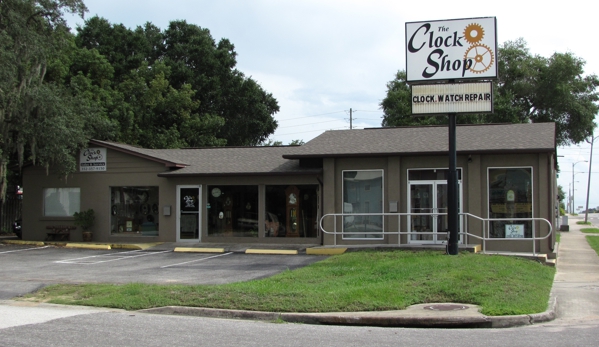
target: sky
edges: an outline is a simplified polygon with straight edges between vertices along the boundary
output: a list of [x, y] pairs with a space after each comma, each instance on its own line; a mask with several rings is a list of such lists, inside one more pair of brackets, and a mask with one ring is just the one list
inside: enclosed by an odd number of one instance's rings
[[[275, 115], [279, 125], [271, 139], [286, 144], [296, 139], [308, 141], [327, 130], [350, 129], [350, 109], [353, 129], [380, 127], [383, 115], [379, 105], [386, 94], [386, 84], [393, 79], [397, 71], [405, 69], [405, 22], [483, 17], [497, 17], [497, 40], [499, 44], [521, 38], [527, 42], [531, 53], [547, 57], [556, 52], [563, 53], [570, 52], [586, 61], [585, 74], [599, 74], [599, 60], [593, 38], [597, 31], [595, 11], [586, 10], [589, 1], [572, 0], [560, 4], [544, 1], [458, 2], [433, 0], [412, 2], [391, 0], [154, 0], [83, 0], [89, 9], [86, 18], [96, 15], [131, 28], [150, 22], [164, 30], [172, 20], [183, 20], [209, 30], [216, 41], [226, 37], [236, 46], [238, 69], [255, 80], [278, 100], [280, 112]], [[590, 152], [590, 143], [558, 148], [560, 171], [558, 182], [567, 193], [572, 185], [572, 166], [575, 162], [574, 194], [576, 207], [586, 205]], [[595, 148], [593, 159], [589, 207], [599, 207], [599, 148]], [[67, 16], [71, 27], [84, 23], [80, 18]]]

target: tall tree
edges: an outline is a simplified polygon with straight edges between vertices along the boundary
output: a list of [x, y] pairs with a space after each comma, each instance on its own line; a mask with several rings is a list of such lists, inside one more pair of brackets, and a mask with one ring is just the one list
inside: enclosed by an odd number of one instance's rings
[[[175, 146], [185, 144], [196, 146], [229, 145], [256, 145], [266, 139], [276, 128], [277, 124], [273, 116], [279, 109], [276, 99], [261, 88], [259, 84], [236, 69], [236, 54], [233, 44], [225, 38], [216, 43], [207, 29], [182, 21], [173, 21], [163, 32], [150, 23], [131, 31], [120, 24], [111, 24], [105, 19], [95, 17], [88, 20], [83, 27], [78, 28], [77, 43], [79, 47], [97, 50], [114, 68], [113, 86], [123, 94], [124, 107], [111, 114], [112, 119], [118, 118], [124, 120], [138, 119], [139, 115], [129, 116], [135, 110], [140, 108], [130, 102], [138, 97], [126, 94], [135, 90], [131, 88], [132, 76], [162, 64], [163, 78], [178, 95], [188, 95], [195, 106], [192, 113], [193, 122], [181, 127], [173, 127], [171, 122], [162, 127], [160, 118], [164, 120], [164, 115], [155, 108], [144, 109], [146, 121], [155, 125], [150, 134], [162, 133], [166, 136], [163, 140], [152, 142], [151, 146]], [[125, 135], [133, 125], [126, 122], [125, 130], [121, 127], [120, 141], [133, 141], [139, 145], [145, 128], [134, 122], [140, 132], [139, 136], [132, 137]]]
[[[584, 61], [570, 53], [556, 53], [548, 58], [530, 54], [524, 40], [503, 43], [498, 52], [498, 69], [499, 77], [494, 86], [494, 114], [466, 115], [457, 117], [457, 121], [462, 124], [497, 123], [556, 122], [558, 146], [573, 143], [579, 143], [592, 134], [595, 127], [594, 118], [599, 109], [596, 103], [599, 99], [596, 89], [599, 85], [599, 78], [593, 74], [584, 76]], [[387, 95], [380, 104], [384, 112], [383, 126], [401, 126], [447, 124], [447, 117], [412, 117], [410, 90], [406, 82], [405, 71], [399, 71], [394, 80], [387, 84]]]
[[1, 0], [0, 5], [0, 87], [0, 199], [4, 199], [7, 186], [7, 167], [14, 157], [21, 166], [26, 157], [46, 167], [53, 165], [62, 173], [74, 171], [76, 159], [73, 155], [76, 150], [85, 145], [91, 135], [91, 124], [99, 124], [103, 121], [97, 118], [96, 105], [59, 82], [67, 71], [65, 54], [72, 45], [72, 37], [62, 16], [64, 12], [82, 15], [87, 10], [81, 0]]

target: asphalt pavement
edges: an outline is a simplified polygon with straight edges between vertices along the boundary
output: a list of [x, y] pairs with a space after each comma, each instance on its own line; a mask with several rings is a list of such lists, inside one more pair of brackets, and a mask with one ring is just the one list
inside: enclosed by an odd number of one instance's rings
[[[536, 314], [512, 316], [486, 316], [480, 313], [477, 306], [459, 303], [437, 303], [411, 306], [405, 310], [376, 312], [314, 313], [284, 313], [226, 310], [183, 307], [165, 307], [139, 311], [144, 313], [260, 320], [271, 321], [284, 321], [297, 323], [339, 325], [356, 325], [390, 327], [476, 328], [497, 328], [529, 325], [552, 321], [567, 324], [575, 324], [583, 322], [599, 323], [599, 257], [586, 241], [585, 236], [580, 230], [583, 226], [575, 224], [584, 217], [569, 217], [570, 232], [561, 232], [561, 241], [558, 246], [557, 263], [557, 270], [547, 311]], [[151, 246], [148, 251], [153, 252], [158, 262], [163, 263], [175, 252], [157, 253], [172, 250], [181, 245], [171, 244], [164, 244]], [[168, 278], [198, 261], [194, 257], [184, 261], [172, 258], [175, 271], [167, 272]], [[40, 284], [35, 279], [23, 282], [19, 279], [13, 283], [20, 290], [34, 291]], [[72, 311], [58, 310], [58, 315], [86, 314], [85, 308], [80, 312], [73, 307]], [[95, 263], [104, 256], [114, 257], [113, 253], [104, 253], [99, 251], [92, 258]], [[23, 304], [11, 301], [5, 301], [0, 304], [4, 308], [18, 306]], [[299, 256], [292, 264], [298, 267], [310, 262]], [[264, 268], [269, 261], [261, 258], [254, 258], [259, 260], [254, 268]], [[154, 256], [143, 257], [137, 266], [149, 266], [148, 263]], [[228, 263], [213, 264], [209, 266], [201, 260], [206, 269], [213, 270]], [[46, 313], [54, 307], [43, 304], [35, 304]], [[200, 259], [216, 260], [213, 255], [202, 255]], [[10, 289], [11, 281], [3, 281], [4, 289]], [[223, 261], [234, 262], [234, 257], [221, 257]], [[85, 260], [81, 262], [66, 263], [72, 265], [85, 265]], [[196, 266], [188, 269], [195, 273], [201, 268]], [[268, 273], [258, 273], [256, 277], [268, 276]], [[589, 219], [594, 223], [599, 224], [599, 219]], [[235, 268], [237, 264], [229, 263], [229, 268]], [[144, 273], [157, 272], [148, 268]], [[281, 271], [278, 267], [270, 270], [274, 272]], [[128, 278], [126, 272], [122, 278]], [[115, 270], [115, 263], [110, 266]], [[79, 259], [77, 255], [70, 258]], [[25, 271], [26, 265], [20, 269]], [[263, 255], [268, 258], [273, 255]], [[81, 281], [86, 282], [85, 276]], [[57, 277], [56, 282], [62, 281]]]

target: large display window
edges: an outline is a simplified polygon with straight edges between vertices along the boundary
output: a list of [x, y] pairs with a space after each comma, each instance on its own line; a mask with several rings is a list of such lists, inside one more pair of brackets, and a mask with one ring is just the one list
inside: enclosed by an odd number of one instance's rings
[[72, 217], [75, 212], [80, 212], [80, 188], [76, 188], [46, 188], [43, 190], [44, 212], [44, 216], [59, 217]]
[[140, 236], [158, 236], [159, 200], [159, 191], [158, 187], [152, 186], [144, 187], [111, 187], [111, 205], [110, 209], [111, 219], [111, 233], [117, 235]]
[[520, 168], [488, 168], [488, 174], [489, 218], [506, 219], [501, 221], [491, 221], [489, 233], [492, 238], [531, 238], [533, 225], [532, 221], [514, 220], [514, 218], [533, 218], [533, 201], [532, 168], [528, 167]]
[[318, 185], [267, 185], [265, 188], [265, 218], [264, 233], [265, 237], [317, 237], [317, 221]]
[[236, 237], [258, 237], [259, 233], [258, 216], [258, 186], [247, 186], [216, 185], [212, 186], [208, 186], [208, 235], [213, 236]]
[[383, 213], [383, 170], [356, 170], [354, 171], [343, 171], [343, 212], [350, 215], [344, 216], [343, 227], [343, 239], [383, 239], [383, 216], [376, 213]]

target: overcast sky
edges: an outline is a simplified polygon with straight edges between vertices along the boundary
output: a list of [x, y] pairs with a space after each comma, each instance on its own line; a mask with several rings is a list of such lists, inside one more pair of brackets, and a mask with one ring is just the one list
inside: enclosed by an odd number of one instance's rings
[[[271, 138], [287, 144], [294, 139], [308, 141], [328, 129], [349, 129], [349, 109], [353, 109], [353, 128], [380, 127], [382, 115], [379, 104], [386, 94], [386, 85], [399, 69], [405, 69], [405, 22], [493, 16], [497, 18], [497, 38], [499, 43], [524, 38], [532, 53], [547, 57], [556, 52], [571, 52], [587, 61], [585, 73], [599, 74], [599, 61], [595, 37], [597, 30], [595, 11], [588, 8], [590, 1], [571, 0], [557, 4], [545, 1], [500, 1], [476, 2], [428, 1], [276, 0], [84, 0], [89, 10], [86, 17], [97, 15], [132, 28], [149, 21], [163, 29], [173, 20], [182, 19], [210, 30], [214, 39], [227, 38], [236, 46], [238, 69], [258, 82], [278, 100], [281, 110], [275, 116], [280, 126]], [[561, 173], [558, 182], [567, 191], [572, 181], [572, 163], [589, 159], [590, 144], [558, 149]], [[575, 206], [585, 205], [588, 162], [577, 164], [574, 169], [585, 173], [575, 175]], [[594, 175], [589, 206], [599, 207], [599, 149], [596, 150], [592, 171]], [[82, 19], [71, 19], [70, 24], [82, 23]]]

